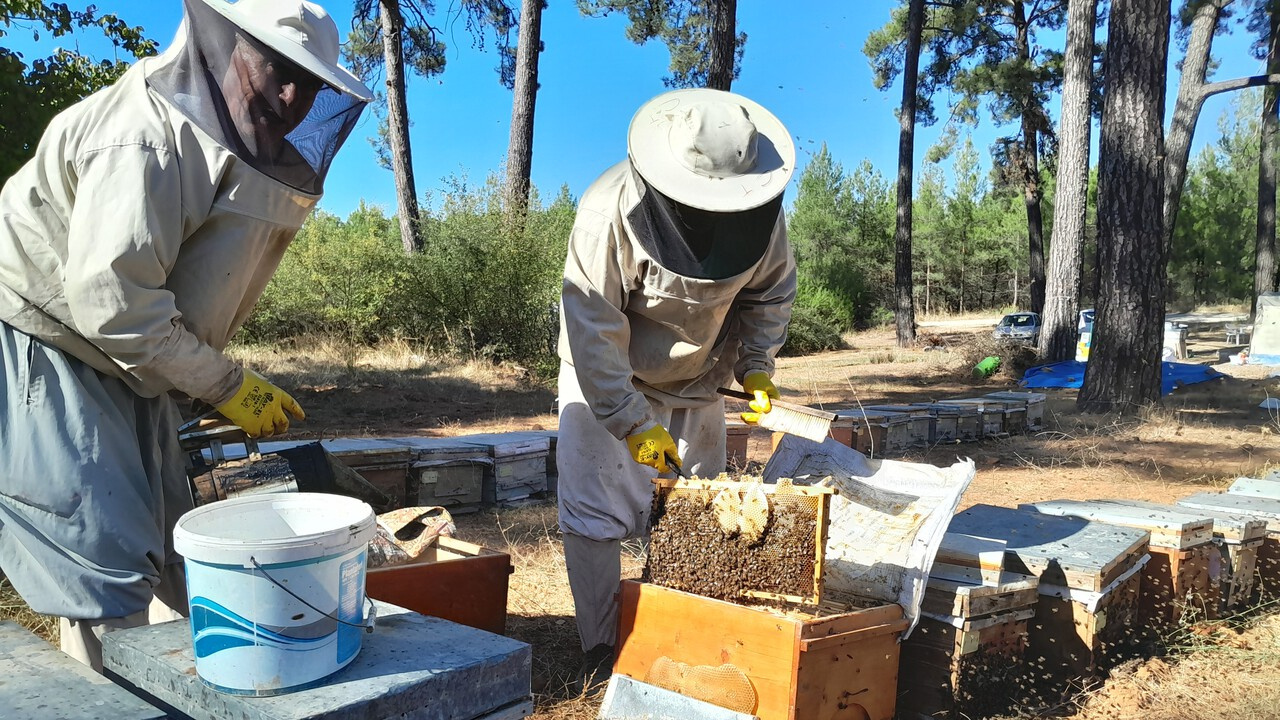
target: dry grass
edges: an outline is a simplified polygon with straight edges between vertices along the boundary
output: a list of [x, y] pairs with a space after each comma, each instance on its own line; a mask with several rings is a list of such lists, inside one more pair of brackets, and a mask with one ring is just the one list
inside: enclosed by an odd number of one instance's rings
[[55, 645], [59, 643], [59, 628], [57, 619], [53, 617], [35, 613], [28, 607], [26, 603], [17, 593], [7, 579], [0, 575], [0, 619], [15, 622]]

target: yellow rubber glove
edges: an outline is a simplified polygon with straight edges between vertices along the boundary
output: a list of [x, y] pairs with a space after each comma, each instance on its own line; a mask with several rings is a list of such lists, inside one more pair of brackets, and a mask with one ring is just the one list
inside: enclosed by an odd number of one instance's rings
[[677, 464], [681, 463], [677, 444], [670, 434], [662, 425], [658, 424], [647, 430], [628, 436], [625, 441], [635, 462], [653, 467], [661, 473], [671, 471], [666, 460], [669, 455]]
[[744, 378], [742, 384], [745, 391], [754, 395], [754, 399], [748, 402], [754, 412], [746, 412], [741, 414], [743, 421], [755, 425], [759, 420], [760, 414], [769, 412], [772, 408], [770, 398], [779, 398], [779, 392], [772, 382], [768, 374], [762, 371], [754, 371], [747, 374]]
[[229, 402], [217, 407], [218, 412], [240, 427], [251, 437], [256, 438], [286, 432], [290, 424], [287, 412], [299, 420], [305, 419], [305, 414], [296, 401], [290, 395], [250, 370], [245, 369], [242, 386]]

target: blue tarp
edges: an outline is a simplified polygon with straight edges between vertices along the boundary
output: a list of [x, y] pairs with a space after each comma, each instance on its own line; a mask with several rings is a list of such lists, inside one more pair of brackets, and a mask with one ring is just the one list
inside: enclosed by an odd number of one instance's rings
[[[1073, 360], [1047, 364], [1029, 368], [1020, 383], [1021, 387], [1034, 388], [1079, 388], [1082, 384], [1087, 363]], [[1162, 395], [1168, 395], [1178, 387], [1208, 381], [1224, 375], [1205, 364], [1162, 362]]]

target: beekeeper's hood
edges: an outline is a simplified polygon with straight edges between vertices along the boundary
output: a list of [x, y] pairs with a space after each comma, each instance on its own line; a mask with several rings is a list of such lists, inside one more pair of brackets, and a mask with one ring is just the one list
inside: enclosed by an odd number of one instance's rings
[[686, 89], [664, 93], [650, 100], [636, 112], [629, 127], [628, 152], [632, 167], [642, 180], [642, 201], [628, 217], [640, 243], [666, 268], [691, 277], [722, 279], [746, 271], [762, 257], [775, 230], [781, 208], [783, 192], [795, 169], [795, 150], [788, 131], [772, 113], [750, 99], [733, 93], [708, 89]]
[[175, 42], [148, 78], [149, 84], [213, 138], [261, 172], [305, 193], [319, 194], [332, 159], [352, 129], [373, 93], [357, 78], [338, 64], [339, 38], [336, 24], [320, 6], [304, 0], [184, 0], [186, 15]]

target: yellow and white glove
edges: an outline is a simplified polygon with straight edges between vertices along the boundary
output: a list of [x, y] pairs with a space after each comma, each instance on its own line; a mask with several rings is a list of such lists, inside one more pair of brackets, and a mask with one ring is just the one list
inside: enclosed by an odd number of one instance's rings
[[661, 473], [670, 471], [667, 461], [668, 456], [674, 460], [677, 465], [681, 463], [677, 443], [660, 423], [650, 429], [630, 435], [626, 439], [627, 446], [634, 460], [641, 464], [651, 466]]
[[779, 398], [779, 392], [772, 382], [768, 374], [762, 371], [754, 371], [747, 374], [744, 378], [742, 384], [745, 391], [754, 395], [754, 399], [748, 403], [753, 412], [740, 413], [743, 421], [752, 424], [756, 424], [761, 414], [769, 412], [772, 408], [771, 403], [771, 398]]
[[218, 412], [244, 430], [249, 436], [254, 438], [284, 433], [290, 425], [288, 414], [299, 420], [305, 419], [305, 414], [296, 401], [288, 394], [249, 369], [245, 369], [243, 382], [238, 392], [226, 403], [217, 407]]

